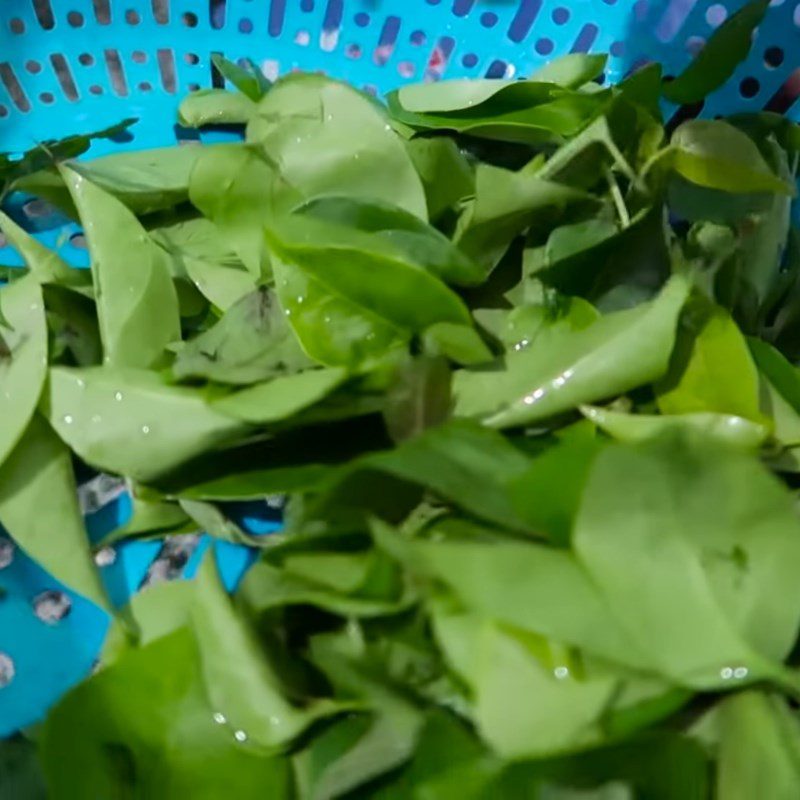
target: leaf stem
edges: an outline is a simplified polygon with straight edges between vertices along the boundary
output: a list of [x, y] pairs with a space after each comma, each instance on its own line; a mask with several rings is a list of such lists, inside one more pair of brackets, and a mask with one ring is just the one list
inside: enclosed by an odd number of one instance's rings
[[606, 165], [605, 170], [606, 176], [619, 218], [624, 228], [629, 227], [631, 222], [630, 216], [619, 186], [611, 168]]

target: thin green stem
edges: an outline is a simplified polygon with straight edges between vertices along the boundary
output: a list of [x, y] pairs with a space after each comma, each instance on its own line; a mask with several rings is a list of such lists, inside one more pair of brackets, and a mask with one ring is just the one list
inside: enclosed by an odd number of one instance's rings
[[623, 228], [629, 227], [631, 222], [630, 216], [619, 186], [611, 168], [606, 165], [605, 173], [619, 218], [622, 224]]

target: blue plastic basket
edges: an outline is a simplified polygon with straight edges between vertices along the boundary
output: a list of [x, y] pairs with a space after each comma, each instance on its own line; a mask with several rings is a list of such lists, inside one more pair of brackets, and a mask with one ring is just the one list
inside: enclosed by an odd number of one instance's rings
[[[183, 130], [174, 123], [177, 103], [189, 90], [221, 83], [211, 66], [211, 53], [256, 59], [270, 78], [292, 69], [321, 70], [380, 95], [404, 82], [451, 77], [522, 77], [546, 60], [570, 52], [611, 52], [607, 78], [613, 82], [646, 61], [658, 60], [677, 73], [728, 14], [743, 5], [742, 0], [338, 0], [6, 0], [0, 4], [0, 151], [24, 150], [41, 140], [98, 129], [135, 115], [141, 119], [120, 141], [96, 141], [90, 153], [161, 146], [183, 139], [219, 139], [222, 135]], [[88, 673], [103, 641], [108, 621], [97, 608], [68, 592], [0, 535], [0, 584], [8, 593], [0, 604], [0, 737], [37, 720], [62, 693]], [[748, 59], [728, 86], [688, 113], [709, 115], [767, 107], [793, 116], [800, 75], [800, 60], [794, 54], [800, 41], [800, 4], [791, 0], [774, 0]], [[157, 572], [191, 576], [210, 540], [204, 537], [174, 541], [167, 553], [158, 542], [128, 544], [100, 555], [112, 599], [120, 604]], [[80, 229], [30, 200], [15, 210], [38, 237], [72, 263], [84, 266], [88, 260]], [[81, 491], [97, 500], [87, 508], [88, 530], [95, 539], [125, 521], [131, 507], [123, 487], [101, 477]], [[215, 544], [224, 578], [229, 587], [237, 582], [253, 557], [246, 549]], [[278, 528], [278, 513], [263, 504], [233, 510], [254, 534]], [[0, 239], [0, 265], [21, 265], [20, 257]]]

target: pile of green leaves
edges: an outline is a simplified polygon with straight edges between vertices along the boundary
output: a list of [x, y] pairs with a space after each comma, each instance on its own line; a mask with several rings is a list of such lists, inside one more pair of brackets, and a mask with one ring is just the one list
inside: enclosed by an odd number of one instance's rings
[[[270, 85], [254, 70], [217, 62], [236, 89], [194, 92], [181, 106], [182, 125], [246, 125], [245, 141], [114, 155], [87, 161], [53, 159], [10, 185], [45, 197], [84, 225], [92, 271], [72, 269], [4, 214], [0, 225], [27, 262], [0, 291], [0, 520], [21, 547], [72, 588], [108, 608], [76, 501], [75, 464], [127, 477], [135, 500], [132, 520], [99, 544], [200, 530], [259, 549], [259, 559], [231, 599], [208, 559], [196, 581], [152, 586], [116, 615], [98, 672], [64, 697], [37, 730], [0, 748], [0, 783], [57, 798], [537, 798], [543, 800], [795, 798], [800, 779], [800, 657], [800, 522], [796, 508], [800, 447], [800, 242], [790, 217], [800, 142], [795, 126], [768, 112], [664, 126], [661, 97], [691, 103], [727, 79], [768, 3], [760, 2], [735, 15], [707, 46], [702, 63], [667, 84], [654, 64], [610, 88], [598, 84], [603, 57], [569, 55], [523, 81], [460, 81], [404, 88], [388, 97], [388, 106], [326, 77], [297, 73]], [[284, 531], [258, 539], [237, 525], [231, 503], [286, 497]]]

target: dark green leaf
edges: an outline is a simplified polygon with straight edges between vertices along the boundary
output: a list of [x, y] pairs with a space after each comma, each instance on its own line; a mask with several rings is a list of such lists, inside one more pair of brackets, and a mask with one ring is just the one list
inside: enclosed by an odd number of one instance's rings
[[742, 8], [723, 23], [714, 33], [687, 69], [672, 81], [664, 85], [663, 94], [670, 101], [682, 104], [692, 104], [704, 99], [706, 95], [723, 85], [733, 74], [735, 69], [747, 56], [751, 47], [754, 29], [760, 24], [770, 4], [770, 0], [755, 0], [745, 4]]

